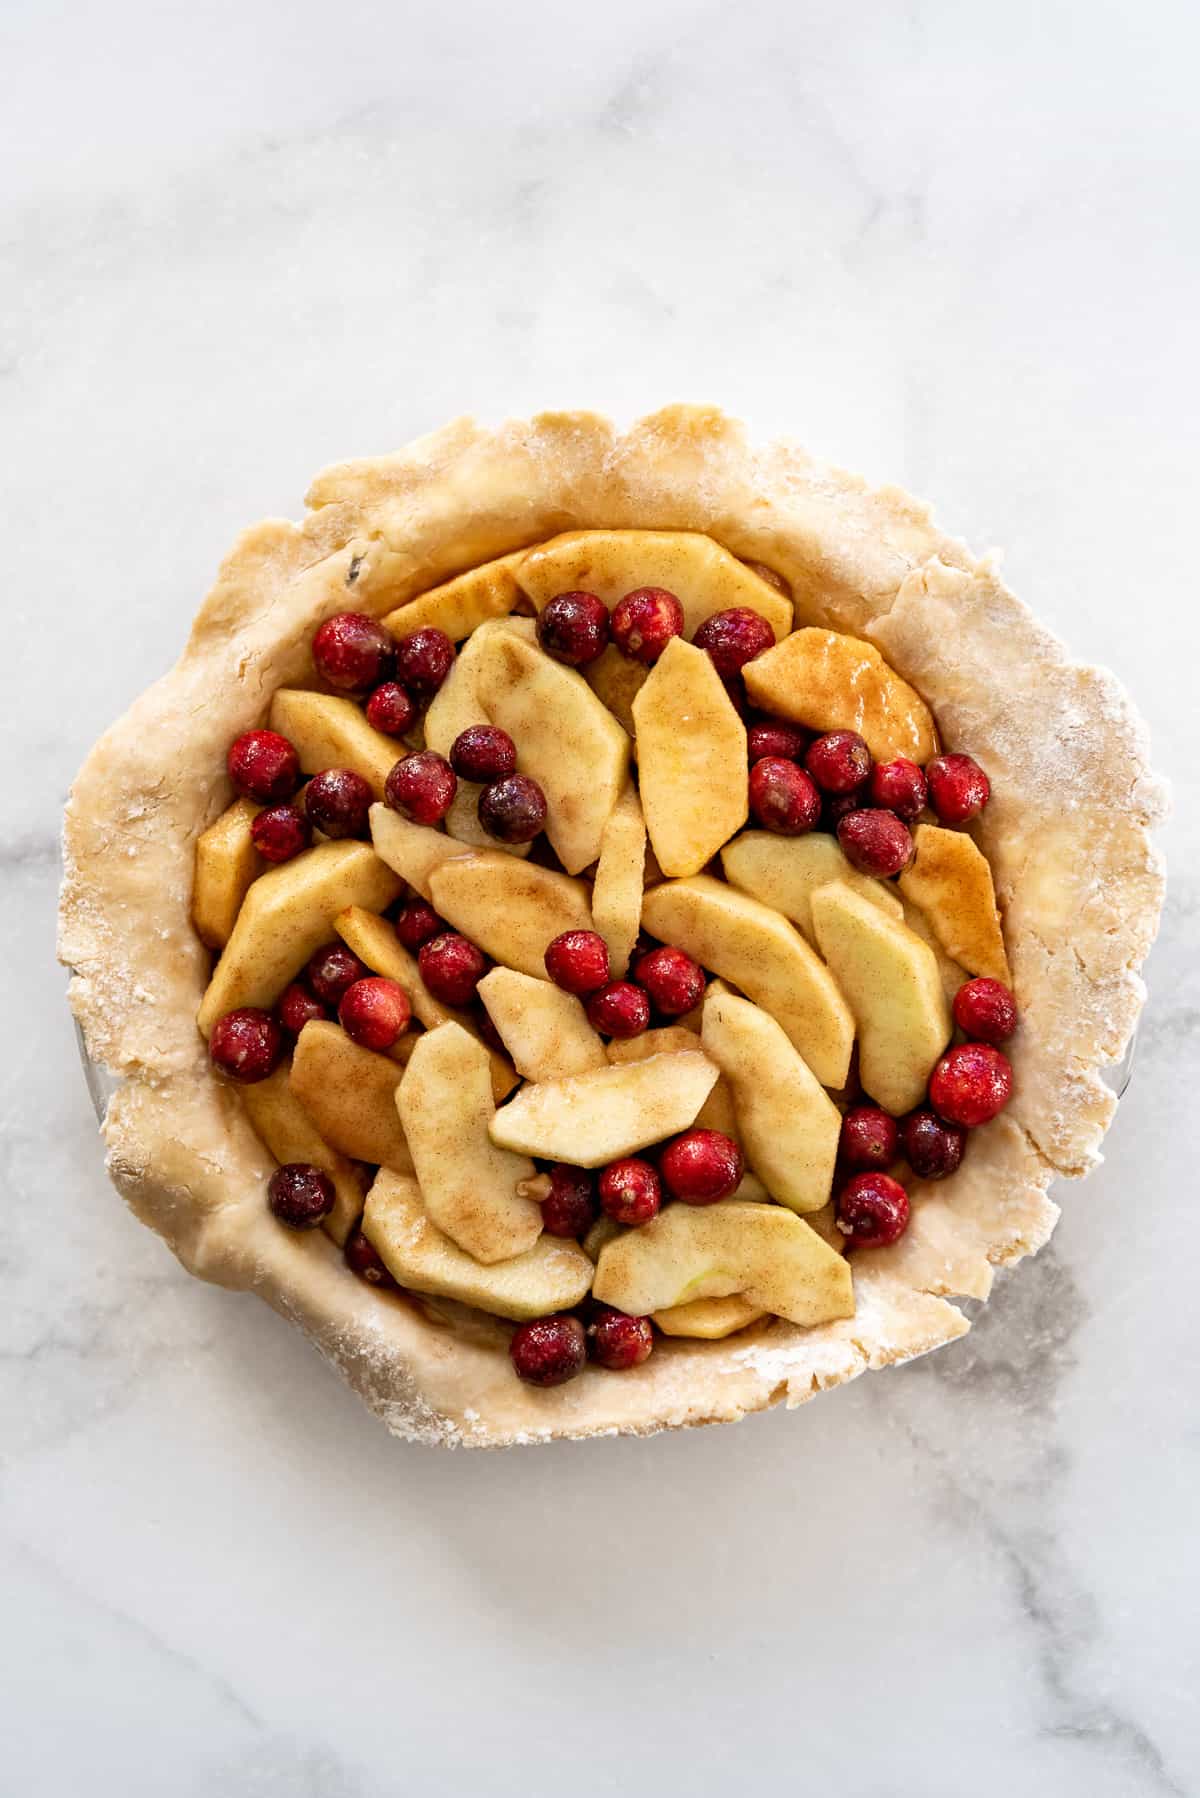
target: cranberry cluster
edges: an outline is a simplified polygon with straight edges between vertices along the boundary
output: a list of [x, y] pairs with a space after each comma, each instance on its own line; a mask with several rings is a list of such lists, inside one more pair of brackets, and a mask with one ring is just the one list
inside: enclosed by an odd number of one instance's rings
[[588, 1020], [599, 1033], [621, 1040], [641, 1035], [650, 1025], [653, 1011], [666, 1020], [681, 1017], [701, 1003], [706, 985], [703, 968], [682, 950], [669, 946], [646, 947], [639, 955], [635, 947], [633, 980], [612, 980], [606, 940], [593, 930], [572, 930], [555, 937], [545, 951], [545, 967], [551, 979], [563, 990], [584, 999]]

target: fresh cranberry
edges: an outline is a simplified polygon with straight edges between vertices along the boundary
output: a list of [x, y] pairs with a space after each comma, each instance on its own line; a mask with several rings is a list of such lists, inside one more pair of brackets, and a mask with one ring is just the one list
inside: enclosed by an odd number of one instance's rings
[[548, 975], [557, 986], [572, 994], [587, 995], [608, 984], [610, 977], [609, 953], [604, 938], [594, 931], [570, 930], [555, 937], [545, 950], [544, 961]]
[[715, 1130], [694, 1128], [679, 1136], [664, 1149], [658, 1161], [663, 1180], [674, 1197], [692, 1205], [706, 1205], [727, 1197], [741, 1182], [745, 1166], [741, 1150], [733, 1139]]
[[281, 1222], [296, 1230], [315, 1227], [332, 1211], [335, 1201], [335, 1188], [328, 1174], [309, 1163], [288, 1163], [276, 1169], [268, 1184], [268, 1202], [273, 1215]]
[[765, 618], [750, 608], [735, 607], [712, 614], [696, 630], [693, 639], [694, 644], [708, 653], [719, 675], [725, 680], [739, 674], [746, 664], [774, 646], [776, 641], [774, 629]]
[[822, 827], [835, 835], [841, 819], [863, 808], [863, 789], [857, 789], [853, 792], [839, 795], [825, 794], [823, 802]]
[[647, 1222], [658, 1213], [662, 1202], [662, 1183], [659, 1174], [650, 1162], [631, 1157], [617, 1160], [606, 1167], [600, 1175], [598, 1189], [601, 1207], [607, 1216], [624, 1225], [639, 1225]]
[[461, 1008], [470, 1004], [475, 997], [477, 987], [487, 968], [486, 959], [477, 946], [458, 933], [444, 932], [423, 944], [419, 952], [418, 961], [421, 977], [432, 996], [445, 1005]]
[[396, 1288], [396, 1282], [377, 1251], [361, 1229], [354, 1229], [347, 1238], [344, 1249], [344, 1256], [347, 1264], [356, 1275], [366, 1283], [384, 1289]]
[[276, 1014], [283, 1030], [292, 1036], [298, 1036], [308, 1022], [328, 1020], [330, 1014], [329, 1009], [299, 982], [292, 982], [284, 991], [276, 1006]]
[[1013, 994], [1003, 983], [990, 978], [980, 977], [968, 981], [959, 988], [953, 1003], [954, 1022], [969, 1038], [993, 1045], [1005, 1042], [1014, 1033], [1017, 1023], [1017, 1011]]
[[396, 646], [397, 676], [409, 692], [423, 699], [432, 697], [441, 687], [455, 661], [455, 649], [449, 635], [435, 627], [424, 627], [400, 639]]
[[700, 1003], [705, 991], [705, 976], [701, 966], [682, 950], [672, 946], [662, 946], [651, 951], [636, 961], [634, 970], [636, 979], [646, 989], [655, 1008], [665, 1017], [682, 1016]]
[[543, 650], [554, 659], [571, 667], [582, 666], [596, 659], [608, 644], [610, 622], [608, 608], [597, 596], [583, 591], [569, 591], [553, 597], [539, 615], [537, 623], [538, 640]]
[[539, 1319], [519, 1325], [511, 1338], [509, 1352], [515, 1372], [525, 1383], [546, 1388], [556, 1386], [573, 1378], [582, 1371], [586, 1362], [586, 1335], [582, 1324], [577, 1317], [562, 1314]]
[[397, 682], [389, 681], [376, 687], [368, 699], [365, 710], [368, 723], [377, 730], [390, 737], [400, 737], [412, 726], [417, 714], [416, 706], [406, 689]]
[[946, 1121], [972, 1128], [986, 1123], [998, 1115], [1011, 1098], [1013, 1084], [1011, 1064], [1000, 1049], [984, 1043], [969, 1043], [951, 1048], [937, 1064], [930, 1079], [929, 1096], [933, 1108]]
[[886, 1169], [896, 1157], [899, 1133], [896, 1121], [890, 1114], [875, 1106], [858, 1106], [847, 1112], [842, 1121], [839, 1151], [844, 1164], [853, 1170]]
[[541, 1203], [544, 1230], [550, 1235], [561, 1238], [579, 1238], [588, 1231], [596, 1218], [597, 1206], [594, 1175], [589, 1171], [559, 1162], [549, 1169], [550, 1190]]
[[312, 640], [312, 654], [317, 671], [329, 685], [346, 692], [363, 692], [389, 679], [394, 662], [395, 646], [390, 634], [374, 619], [363, 613], [347, 612], [332, 616], [319, 627]]
[[616, 981], [605, 986], [588, 998], [586, 1006], [587, 1017], [593, 1028], [602, 1034], [620, 1040], [636, 1037], [646, 1030], [650, 1021], [650, 1002], [644, 988], [627, 981]]
[[369, 827], [369, 809], [375, 795], [369, 783], [361, 774], [347, 768], [329, 768], [315, 775], [305, 788], [305, 804], [310, 824], [329, 838], [337, 839], [365, 836]]
[[385, 785], [385, 802], [389, 807], [416, 824], [431, 825], [439, 823], [448, 811], [457, 791], [457, 779], [449, 763], [436, 752], [425, 750], [408, 755], [396, 763], [388, 774]]
[[331, 942], [315, 952], [307, 965], [306, 976], [309, 985], [318, 999], [328, 1006], [336, 1008], [350, 986], [369, 974], [367, 967], [342, 942]]
[[906, 825], [893, 812], [877, 809], [861, 809], [848, 812], [837, 824], [837, 836], [840, 847], [852, 866], [861, 872], [883, 878], [899, 873], [911, 861], [914, 851], [913, 839]]
[[891, 811], [907, 823], [914, 821], [925, 807], [927, 800], [927, 785], [924, 773], [917, 764], [905, 757], [897, 757], [888, 762], [875, 764], [870, 776], [869, 791], [871, 804]]
[[426, 942], [446, 929], [445, 922], [427, 902], [418, 897], [405, 903], [397, 914], [394, 927], [396, 935], [401, 944], [414, 953]]
[[311, 827], [304, 811], [297, 804], [285, 803], [262, 810], [251, 822], [251, 839], [259, 854], [271, 863], [281, 863], [291, 859], [310, 845], [312, 836]]
[[971, 756], [964, 754], [946, 754], [933, 759], [926, 768], [930, 804], [942, 825], [956, 825], [966, 823], [982, 811], [990, 798], [990, 783], [985, 772]]
[[239, 1083], [250, 1084], [264, 1080], [274, 1071], [284, 1050], [281, 1026], [269, 1011], [253, 1007], [234, 1009], [218, 1018], [212, 1029], [209, 1045], [210, 1059], [219, 1071]]
[[836, 1219], [839, 1230], [855, 1244], [868, 1247], [886, 1246], [896, 1241], [903, 1233], [909, 1221], [909, 1201], [904, 1187], [885, 1173], [873, 1171], [856, 1174], [839, 1192], [836, 1202]]
[[598, 1309], [589, 1326], [588, 1335], [592, 1358], [602, 1367], [611, 1371], [623, 1371], [638, 1365], [648, 1358], [653, 1348], [653, 1330], [650, 1318], [630, 1315], [610, 1307], [603, 1307]]
[[484, 784], [508, 777], [516, 771], [516, 749], [512, 737], [501, 728], [487, 724], [469, 726], [456, 737], [450, 749], [450, 763], [458, 777], [477, 783]]
[[634, 590], [620, 600], [611, 614], [610, 627], [612, 638], [624, 654], [646, 665], [656, 661], [672, 638], [682, 633], [684, 621], [682, 605], [675, 595], [662, 588], [647, 587]]
[[792, 761], [801, 761], [811, 739], [810, 734], [797, 726], [779, 721], [754, 723], [748, 730], [748, 759], [751, 764], [765, 758], [780, 758]]
[[862, 785], [869, 777], [871, 770], [871, 756], [865, 740], [856, 732], [843, 730], [830, 732], [818, 737], [809, 747], [805, 756], [805, 767], [822, 792], [841, 795], [849, 793]]
[[348, 987], [339, 1007], [339, 1022], [352, 1041], [365, 1048], [383, 1052], [392, 1048], [408, 1027], [412, 1013], [408, 996], [398, 982], [379, 976], [368, 976]]
[[290, 741], [278, 733], [266, 729], [247, 732], [238, 737], [230, 747], [227, 757], [228, 774], [239, 795], [268, 806], [291, 799], [302, 779], [298, 753]]
[[796, 762], [778, 757], [766, 757], [754, 763], [749, 772], [748, 788], [750, 809], [756, 821], [766, 829], [782, 835], [795, 836], [811, 830], [818, 821], [821, 811], [821, 797], [811, 778]]
[[544, 827], [547, 815], [547, 803], [541, 785], [531, 777], [519, 774], [512, 774], [487, 786], [480, 793], [477, 805], [477, 818], [485, 832], [499, 841], [515, 844], [531, 841]]
[[945, 1122], [929, 1108], [922, 1108], [908, 1114], [901, 1127], [901, 1137], [904, 1154], [915, 1175], [926, 1180], [942, 1179], [953, 1173], [961, 1163], [966, 1141], [966, 1131], [961, 1126]]

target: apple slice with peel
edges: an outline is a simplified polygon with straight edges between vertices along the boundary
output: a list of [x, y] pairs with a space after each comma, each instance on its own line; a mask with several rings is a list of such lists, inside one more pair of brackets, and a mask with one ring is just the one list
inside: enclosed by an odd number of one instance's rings
[[379, 802], [370, 807], [370, 825], [373, 845], [380, 858], [427, 901], [431, 900], [430, 878], [434, 870], [444, 862], [469, 852], [466, 845], [438, 830], [411, 822]]
[[494, 1145], [488, 1131], [495, 1114], [486, 1048], [455, 1023], [446, 1023], [422, 1035], [403, 1073], [396, 1101], [427, 1213], [433, 1223], [463, 1251], [488, 1265], [529, 1251], [542, 1232], [542, 1213], [535, 1200], [518, 1195], [518, 1184], [533, 1179], [534, 1165], [527, 1157]]
[[816, 889], [812, 897], [814, 926], [820, 947], [837, 976], [857, 1019], [859, 1034], [859, 1074], [864, 1089], [884, 1109], [898, 1116], [922, 1103], [931, 1071], [951, 1037], [951, 1018], [935, 957], [927, 945], [903, 923], [889, 917], [846, 885], [838, 882]]
[[360, 774], [372, 787], [376, 800], [382, 800], [386, 779], [393, 765], [408, 752], [406, 745], [371, 727], [361, 708], [349, 699], [318, 692], [295, 689], [280, 689], [275, 693], [270, 710], [270, 728], [287, 737], [297, 749], [303, 773], [311, 775], [332, 767], [348, 768]]
[[424, 722], [426, 746], [447, 758], [455, 738], [470, 726], [490, 721], [478, 689], [478, 674], [489, 652], [489, 645], [499, 635], [509, 634], [536, 647], [536, 623], [528, 617], [504, 617], [480, 626], [463, 646], [446, 679], [430, 704]]
[[611, 979], [623, 979], [639, 929], [645, 869], [647, 833], [637, 789], [627, 782], [603, 829], [592, 891], [592, 910], [595, 928], [604, 938], [609, 951]]
[[398, 639], [424, 628], [438, 628], [455, 642], [462, 641], [486, 623], [509, 615], [522, 597], [522, 591], [515, 579], [514, 570], [527, 554], [528, 550], [520, 550], [472, 569], [410, 600], [383, 619], [384, 627]]
[[588, 1021], [581, 1001], [550, 983], [502, 966], [493, 969], [479, 982], [478, 992], [518, 1072], [526, 1079], [537, 1082], [575, 1076], [606, 1065], [605, 1045]]
[[581, 670], [589, 686], [632, 739], [635, 734], [633, 702], [649, 675], [649, 668], [625, 655], [613, 644], [609, 644], [597, 659]]
[[971, 974], [986, 976], [1010, 986], [1011, 981], [990, 866], [968, 833], [920, 823], [914, 832], [915, 857], [898, 882], [904, 898], [920, 909], [947, 954]]
[[640, 791], [648, 832], [658, 864], [669, 877], [697, 874], [743, 824], [748, 816], [746, 731], [708, 653], [677, 637], [669, 642], [634, 701]]
[[938, 741], [932, 714], [917, 692], [890, 667], [872, 644], [848, 635], [811, 627], [799, 629], [745, 667], [744, 680], [751, 701], [770, 713], [821, 732], [850, 729], [864, 736], [874, 760], [886, 762], [901, 755], [923, 765], [937, 753]]
[[531, 862], [524, 864], [496, 851], [479, 852], [445, 861], [429, 875], [431, 904], [456, 929], [472, 939], [491, 959], [538, 979], [547, 979], [543, 956], [551, 939], [565, 931], [592, 928], [588, 887], [581, 881]]
[[333, 918], [348, 905], [359, 904], [378, 912], [394, 901], [400, 890], [400, 880], [366, 843], [338, 840], [314, 847], [255, 879], [247, 893], [233, 931], [214, 972], [198, 1013], [198, 1026], [206, 1037], [219, 1016], [239, 1007], [271, 1007], [289, 981], [331, 935]]
[[[608, 1062], [618, 1065], [645, 1060], [655, 1055], [674, 1053], [694, 1053], [699, 1046], [698, 1039], [699, 1029], [695, 1032], [679, 1024], [647, 1030], [635, 1038], [611, 1041], [607, 1046]], [[733, 1096], [727, 1081], [722, 1077], [717, 1080], [693, 1122], [695, 1127], [717, 1130], [739, 1141]]]
[[492, 1140], [499, 1145], [541, 1158], [593, 1169], [659, 1141], [691, 1126], [717, 1078], [717, 1069], [701, 1052], [660, 1055], [641, 1062], [607, 1067], [566, 1079], [526, 1086], [496, 1114], [491, 1127]]
[[393, 1059], [356, 1045], [335, 1022], [315, 1020], [305, 1025], [296, 1042], [290, 1077], [291, 1090], [322, 1136], [342, 1154], [404, 1173], [413, 1172], [413, 1162], [396, 1109], [395, 1097], [403, 1071]]
[[[241, 797], [201, 834], [196, 844], [191, 912], [196, 931], [209, 948], [220, 950], [228, 940], [250, 885], [267, 865], [254, 846], [250, 826], [261, 807]], [[640, 885], [637, 902], [640, 912]]]
[[507, 844], [499, 841], [485, 830], [478, 818], [478, 800], [484, 789], [481, 785], [459, 779], [454, 799], [444, 818], [446, 834], [457, 843], [467, 848], [497, 850], [520, 859], [529, 856], [533, 842]]
[[[254, 1130], [278, 1164], [303, 1163], [318, 1167], [330, 1177], [336, 1195], [333, 1209], [323, 1221], [323, 1229], [341, 1246], [362, 1213], [366, 1188], [352, 1160], [329, 1144], [322, 1136], [291, 1085], [289, 1065], [281, 1065], [265, 1080], [242, 1087], [241, 1096]], [[412, 1166], [405, 1158], [402, 1171]]]
[[678, 1306], [661, 1309], [653, 1314], [653, 1322], [665, 1335], [708, 1340], [722, 1339], [758, 1321], [767, 1314], [740, 1294], [722, 1298], [699, 1299]]
[[510, 1319], [525, 1320], [572, 1308], [587, 1295], [594, 1271], [592, 1262], [574, 1242], [543, 1235], [525, 1252], [491, 1265], [482, 1264], [458, 1247], [428, 1216], [416, 1181], [382, 1169], [367, 1196], [362, 1229], [398, 1283], [408, 1290], [449, 1299]]
[[792, 839], [768, 831], [748, 830], [727, 845], [720, 856], [726, 879], [734, 886], [776, 910], [795, 923], [807, 941], [815, 947], [810, 898], [816, 887], [840, 880], [896, 918], [902, 917], [902, 904], [893, 886], [854, 869], [833, 836], [816, 832]]
[[730, 1200], [704, 1208], [672, 1203], [646, 1224], [611, 1241], [601, 1251], [592, 1288], [596, 1300], [635, 1315], [652, 1314], [697, 1300], [743, 1296], [751, 1305], [805, 1327], [854, 1315], [854, 1299], [850, 1267], [805, 1222], [784, 1207]]
[[739, 1135], [750, 1163], [773, 1197], [797, 1213], [813, 1212], [829, 1202], [841, 1129], [841, 1115], [775, 1019], [748, 1000], [722, 992], [705, 999], [702, 1036], [703, 1050], [720, 1069], [731, 1086]]
[[822, 1085], [837, 1088], [846, 1082], [854, 1036], [854, 1018], [829, 968], [780, 913], [732, 887], [708, 876], [666, 882], [644, 894], [642, 917], [645, 928], [662, 941], [680, 947], [769, 1012], [779, 1022]]

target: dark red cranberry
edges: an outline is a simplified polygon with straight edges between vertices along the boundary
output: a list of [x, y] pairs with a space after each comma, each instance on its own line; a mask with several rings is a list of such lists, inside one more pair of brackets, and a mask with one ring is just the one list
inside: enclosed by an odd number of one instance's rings
[[863, 795], [866, 789], [856, 789], [853, 793], [841, 795], [825, 795], [823, 800], [822, 821], [823, 828], [835, 834], [842, 819], [863, 807]]
[[971, 756], [964, 754], [946, 754], [936, 758], [928, 764], [925, 771], [929, 790], [929, 802], [942, 825], [956, 825], [966, 823], [982, 811], [990, 798], [990, 784], [986, 773]]
[[960, 1164], [966, 1143], [966, 1131], [961, 1126], [945, 1122], [929, 1108], [922, 1108], [908, 1114], [901, 1127], [901, 1138], [904, 1154], [914, 1174], [924, 1180], [938, 1180], [952, 1174]]
[[487, 960], [477, 946], [464, 936], [453, 932], [445, 932], [422, 944], [418, 958], [421, 977], [430, 993], [443, 1004], [459, 1008], [467, 1006], [474, 1000], [479, 982], [487, 968]]
[[501, 728], [487, 724], [469, 726], [455, 738], [450, 751], [450, 764], [460, 778], [481, 784], [503, 779], [515, 773], [517, 759], [515, 745], [510, 735]]
[[899, 1133], [896, 1121], [890, 1114], [875, 1106], [858, 1106], [849, 1111], [842, 1120], [839, 1153], [844, 1164], [853, 1170], [886, 1169], [896, 1157]]
[[570, 591], [558, 595], [551, 599], [539, 615], [537, 623], [538, 640], [543, 650], [558, 661], [572, 667], [585, 665], [599, 657], [609, 641], [609, 610], [597, 596], [583, 591]]
[[365, 710], [368, 723], [377, 730], [390, 737], [399, 737], [412, 727], [417, 715], [417, 708], [405, 688], [395, 681], [388, 681], [376, 687], [368, 699]]
[[343, 692], [365, 692], [390, 678], [394, 662], [395, 646], [390, 634], [374, 619], [363, 613], [347, 612], [332, 616], [319, 627], [312, 640], [313, 660], [319, 674], [330, 685]]
[[477, 818], [485, 832], [499, 841], [515, 844], [531, 841], [544, 827], [547, 815], [547, 803], [541, 785], [529, 776], [512, 774], [485, 787], [478, 797]]
[[310, 824], [329, 838], [338, 839], [365, 836], [369, 827], [369, 808], [375, 796], [369, 782], [360, 774], [348, 768], [329, 768], [315, 775], [305, 788], [305, 804]]
[[269, 862], [278, 864], [291, 859], [310, 845], [312, 836], [311, 827], [304, 811], [296, 804], [286, 803], [268, 808], [256, 814], [251, 824], [251, 838], [256, 849]]
[[914, 822], [927, 803], [927, 785], [924, 773], [917, 764], [905, 757], [897, 757], [888, 762], [876, 764], [872, 769], [869, 786], [871, 804], [893, 812], [906, 823]]
[[553, 982], [567, 992], [583, 996], [594, 992], [608, 983], [610, 978], [609, 954], [604, 938], [594, 931], [570, 930], [555, 937], [545, 951], [544, 960], [547, 973]]
[[636, 981], [646, 989], [655, 1008], [665, 1017], [681, 1016], [693, 1009], [703, 998], [706, 983], [703, 968], [681, 949], [671, 946], [662, 946], [652, 950], [635, 962], [634, 970]]
[[409, 692], [423, 699], [431, 698], [443, 684], [455, 660], [454, 644], [446, 633], [435, 627], [424, 627], [399, 640], [396, 646], [397, 677]]
[[630, 1039], [643, 1033], [650, 1023], [650, 1002], [644, 988], [627, 981], [617, 981], [604, 986], [588, 998], [586, 1008], [588, 1020], [596, 1031], [618, 1040]]
[[285, 990], [277, 1004], [276, 1013], [282, 1027], [290, 1036], [298, 1036], [307, 1023], [327, 1020], [330, 1015], [329, 1009], [299, 982], [293, 982]]
[[339, 1022], [351, 1040], [363, 1047], [381, 1052], [391, 1049], [407, 1029], [412, 1015], [411, 1005], [405, 990], [394, 980], [372, 975], [357, 981], [347, 989], [339, 1007]]
[[589, 1230], [597, 1215], [597, 1202], [594, 1173], [566, 1164], [558, 1163], [549, 1169], [550, 1191], [541, 1202], [543, 1225], [546, 1232], [554, 1237], [578, 1239]]
[[904, 1187], [885, 1173], [872, 1171], [857, 1174], [840, 1190], [836, 1202], [836, 1219], [839, 1230], [857, 1246], [878, 1247], [893, 1243], [902, 1235], [909, 1221], [909, 1201]]
[[332, 1211], [336, 1196], [333, 1182], [327, 1173], [311, 1164], [291, 1163], [278, 1167], [271, 1177], [268, 1186], [268, 1199], [270, 1210], [279, 1221], [294, 1229], [307, 1229], [317, 1226]]
[[953, 1003], [954, 1022], [967, 1036], [975, 1040], [994, 1045], [1004, 1043], [1016, 1031], [1017, 1011], [1013, 994], [1003, 983], [985, 976], [967, 981], [959, 988]]
[[212, 1029], [209, 1045], [210, 1059], [219, 1071], [239, 1083], [250, 1084], [264, 1080], [275, 1070], [283, 1051], [283, 1038], [279, 1023], [269, 1011], [245, 1006], [218, 1017]]
[[588, 1330], [589, 1345], [592, 1357], [601, 1367], [611, 1371], [623, 1371], [638, 1365], [648, 1358], [653, 1348], [653, 1330], [650, 1318], [630, 1315], [610, 1307], [599, 1307], [591, 1321]]
[[750, 769], [748, 787], [750, 809], [755, 819], [764, 828], [782, 835], [794, 836], [806, 833], [818, 822], [821, 811], [821, 797], [811, 778], [796, 762], [777, 757], [768, 757], [755, 762]]
[[354, 1229], [347, 1238], [344, 1249], [345, 1262], [355, 1274], [366, 1283], [384, 1289], [393, 1289], [397, 1284], [378, 1252], [361, 1229]]
[[805, 768], [823, 792], [840, 795], [852, 792], [867, 780], [871, 771], [871, 759], [868, 747], [861, 735], [852, 731], [833, 731], [818, 737], [809, 747], [805, 756]]
[[1013, 1084], [1011, 1064], [1000, 1049], [984, 1043], [968, 1043], [950, 1049], [937, 1064], [930, 1079], [929, 1098], [934, 1109], [944, 1120], [970, 1128], [980, 1126], [997, 1116], [1011, 1098]]
[[751, 764], [765, 758], [779, 758], [798, 762], [802, 759], [811, 740], [811, 734], [797, 726], [779, 721], [755, 723], [748, 728], [748, 759]]
[[347, 990], [354, 982], [367, 976], [370, 970], [342, 942], [331, 942], [314, 953], [306, 967], [306, 979], [315, 996], [328, 1006], [336, 1008]]
[[397, 914], [395, 921], [395, 933], [402, 946], [415, 953], [426, 942], [447, 928], [445, 922], [427, 902], [418, 897], [406, 902]]
[[578, 1318], [568, 1315], [554, 1315], [519, 1325], [511, 1338], [509, 1352], [515, 1372], [525, 1383], [546, 1388], [565, 1383], [582, 1372], [586, 1362], [586, 1338], [584, 1328]]
[[741, 1182], [745, 1166], [741, 1150], [731, 1137], [714, 1130], [693, 1128], [679, 1136], [662, 1151], [659, 1160], [660, 1172], [667, 1187], [674, 1197], [692, 1205], [707, 1205], [729, 1196]]
[[606, 1167], [600, 1175], [598, 1189], [601, 1207], [607, 1216], [624, 1225], [639, 1225], [647, 1222], [658, 1213], [662, 1202], [662, 1183], [659, 1174], [650, 1162], [631, 1157], [617, 1160]]
[[708, 653], [718, 673], [726, 680], [738, 675], [746, 664], [774, 646], [776, 640], [773, 628], [765, 618], [750, 608], [735, 607], [710, 615], [697, 629], [693, 638], [694, 644]]
[[410, 821], [425, 825], [434, 825], [442, 820], [453, 802], [457, 789], [457, 779], [449, 763], [434, 751], [424, 750], [408, 755], [396, 763], [388, 774], [385, 785], [385, 803]]
[[656, 661], [672, 638], [682, 633], [684, 621], [683, 610], [678, 597], [664, 589], [648, 587], [634, 590], [620, 600], [611, 614], [610, 629], [613, 640], [624, 654], [644, 664], [650, 664]]
[[837, 823], [837, 836], [840, 847], [852, 866], [863, 873], [882, 878], [896, 874], [909, 865], [914, 852], [913, 840], [907, 826], [892, 812], [878, 809], [862, 809], [849, 812]]
[[266, 729], [247, 732], [237, 738], [230, 747], [227, 757], [227, 767], [230, 778], [239, 795], [270, 807], [292, 798], [302, 779], [298, 753], [289, 740], [278, 733]]

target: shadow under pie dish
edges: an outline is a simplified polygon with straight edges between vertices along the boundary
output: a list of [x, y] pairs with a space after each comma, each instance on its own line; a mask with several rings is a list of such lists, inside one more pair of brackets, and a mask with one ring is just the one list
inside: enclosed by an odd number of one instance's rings
[[1125, 1054], [1145, 994], [1138, 974], [1157, 927], [1164, 875], [1149, 834], [1164, 808], [1140, 720], [1110, 673], [1077, 665], [997, 578], [897, 489], [873, 490], [783, 442], [756, 448], [716, 410], [673, 407], [621, 433], [593, 414], [551, 414], [489, 430], [462, 421], [391, 456], [336, 465], [316, 478], [302, 525], [270, 520], [242, 534], [196, 618], [184, 656], [95, 746], [68, 800], [59, 947], [89, 1059], [114, 1083], [102, 1123], [112, 1179], [136, 1212], [197, 1276], [256, 1292], [302, 1329], [392, 1430], [413, 1440], [483, 1446], [732, 1420], [941, 1346], [970, 1327], [955, 1298], [986, 1299], [995, 1271], [1042, 1247], [1057, 1217], [1049, 1183], [1093, 1167], [1116, 1103], [1104, 1073]]

